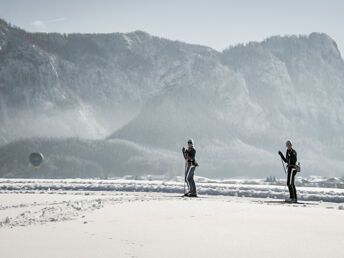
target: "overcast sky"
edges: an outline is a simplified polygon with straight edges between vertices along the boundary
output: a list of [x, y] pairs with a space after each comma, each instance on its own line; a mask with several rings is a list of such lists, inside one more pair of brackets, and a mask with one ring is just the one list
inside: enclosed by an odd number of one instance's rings
[[344, 35], [343, 31], [344, 19], [344, 1], [336, 0], [251, 0], [240, 0], [236, 1], [226, 0], [173, 0], [167, 1], [159, 0], [61, 0], [0, 0], [0, 17], [28, 31], [39, 31], [68, 33], [77, 32], [128, 32], [136, 30], [142, 30], [154, 35], [176, 40], [205, 45], [221, 50], [229, 46], [250, 41], [260, 41], [272, 35], [299, 34], [308, 34], [312, 32], [323, 32], [334, 38], [343, 54], [344, 52]]

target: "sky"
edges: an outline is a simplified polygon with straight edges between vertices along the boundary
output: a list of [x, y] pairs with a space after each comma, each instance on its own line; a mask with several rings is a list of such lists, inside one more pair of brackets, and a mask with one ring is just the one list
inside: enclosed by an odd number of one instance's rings
[[344, 1], [336, 0], [284, 0], [226, 0], [173, 0], [168, 1], [160, 0], [34, 0], [27, 1], [22, 0], [0, 0], [0, 17], [11, 23], [28, 31], [71, 33], [75, 32], [86, 33], [130, 32], [138, 29], [160, 37], [208, 46], [218, 50], [222, 50], [230, 46], [251, 41], [260, 41], [273, 35], [309, 34], [313, 32], [324, 32], [334, 39], [342, 53], [344, 53], [344, 35], [343, 31], [344, 19]]

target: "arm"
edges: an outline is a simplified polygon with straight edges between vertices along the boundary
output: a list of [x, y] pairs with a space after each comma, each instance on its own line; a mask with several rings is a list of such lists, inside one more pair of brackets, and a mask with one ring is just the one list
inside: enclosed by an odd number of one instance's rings
[[287, 163], [287, 161], [282, 152], [280, 150], [278, 153], [284, 162]]
[[187, 159], [187, 151], [184, 146], [182, 149], [182, 151], [184, 159]]
[[195, 155], [196, 153], [195, 149], [192, 148], [189, 152], [189, 150], [186, 150], [186, 154], [187, 158], [188, 159], [192, 161], [196, 160], [195, 159]]

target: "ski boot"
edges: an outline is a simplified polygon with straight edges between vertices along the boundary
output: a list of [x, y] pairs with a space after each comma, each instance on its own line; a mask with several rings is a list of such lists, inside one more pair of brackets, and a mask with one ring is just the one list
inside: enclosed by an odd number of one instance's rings
[[195, 193], [188, 193], [187, 197], [197, 197], [197, 194]]

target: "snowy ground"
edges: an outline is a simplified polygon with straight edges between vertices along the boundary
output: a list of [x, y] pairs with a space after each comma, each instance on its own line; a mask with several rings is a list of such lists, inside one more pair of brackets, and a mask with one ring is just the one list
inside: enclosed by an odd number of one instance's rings
[[[209, 194], [197, 199], [183, 198], [179, 197], [182, 190], [182, 182], [165, 182], [162, 186], [160, 181], [110, 180], [33, 180], [14, 179], [0, 181], [0, 243], [1, 257], [192, 257], [344, 257], [344, 222], [343, 189], [309, 188], [300, 189], [304, 195], [304, 204], [280, 204], [277, 197], [285, 192], [283, 186], [252, 185], [213, 183], [199, 183], [200, 192]], [[309, 201], [313, 198], [332, 199], [332, 202], [320, 201]], [[235, 189], [242, 193], [235, 197]]]
[[[180, 177], [173, 180], [153, 179], [136, 180], [124, 178], [109, 180], [81, 179], [0, 179], [0, 189], [1, 193], [35, 193], [40, 192], [59, 193], [63, 191], [87, 191], [96, 192], [103, 191], [107, 192], [112, 191], [138, 192], [183, 193], [183, 182]], [[272, 184], [259, 179], [244, 180], [246, 179], [216, 180], [196, 176], [197, 190], [201, 195], [220, 195], [242, 197], [270, 198], [285, 199], [287, 188], [285, 184], [285, 180], [276, 183], [281, 185]], [[322, 201], [344, 203], [344, 188], [303, 187], [298, 186], [302, 183], [297, 183], [298, 196], [300, 200], [311, 201]]]

